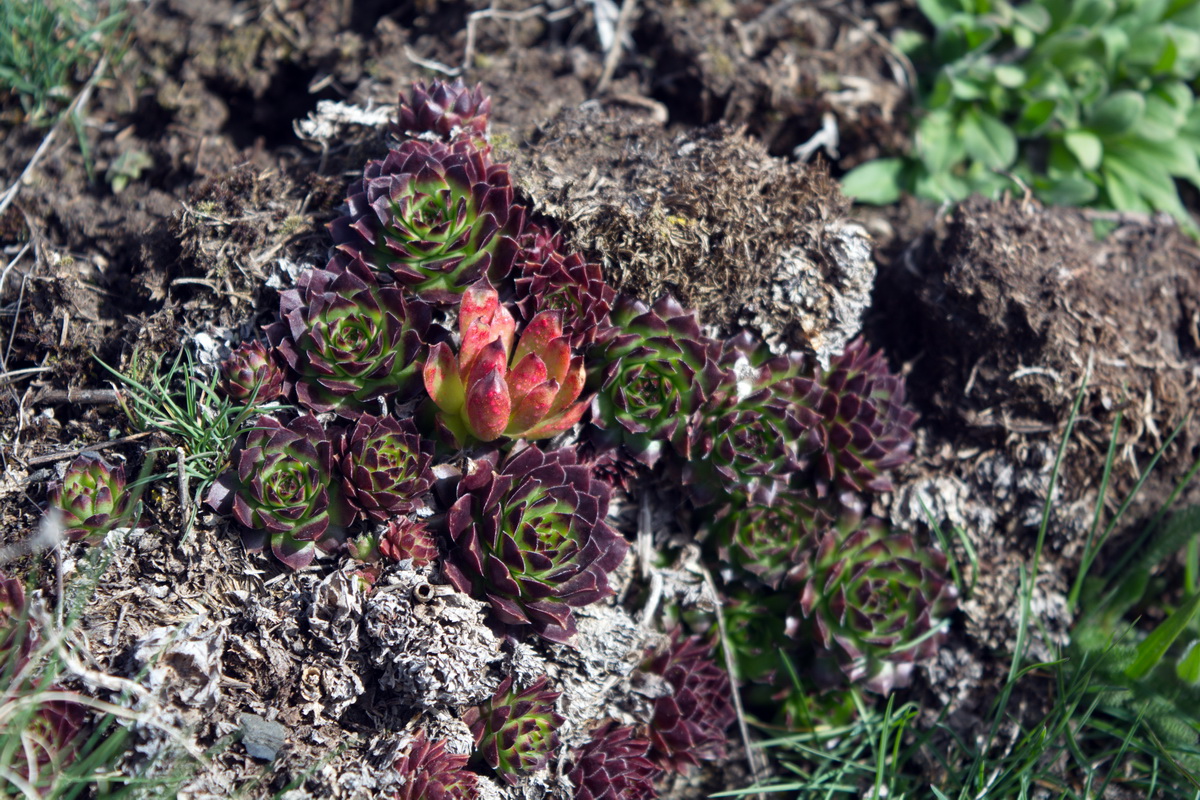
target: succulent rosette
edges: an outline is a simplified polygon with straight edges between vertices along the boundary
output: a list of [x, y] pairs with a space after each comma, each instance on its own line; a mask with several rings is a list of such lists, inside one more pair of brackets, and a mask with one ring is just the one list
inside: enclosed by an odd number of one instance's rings
[[459, 590], [490, 601], [495, 618], [509, 626], [530, 626], [538, 635], [555, 642], [568, 642], [577, 630], [571, 608], [587, 605], [612, 594], [606, 576], [623, 561], [629, 546], [605, 521], [611, 488], [591, 477], [587, 467], [578, 463], [573, 449], [561, 449], [545, 453], [532, 444], [496, 467], [497, 453], [475, 461], [458, 485], [457, 498], [447, 515], [447, 530], [454, 545], [443, 569], [448, 580]]
[[733, 499], [719, 511], [712, 525], [711, 538], [722, 561], [738, 568], [769, 588], [778, 589], [788, 572], [799, 565], [810, 551], [816, 548], [818, 536], [834, 521], [827, 504], [807, 490], [786, 489], [777, 495], [772, 506], [758, 505], [744, 499]]
[[318, 420], [311, 415], [302, 415], [286, 424], [270, 416], [259, 417], [233, 452], [233, 469], [219, 477], [210, 491], [206, 502], [220, 514], [231, 514], [246, 530], [244, 537], [247, 548], [253, 551], [263, 550], [268, 540], [275, 557], [294, 570], [311, 564], [317, 548], [332, 550], [341, 544], [344, 526], [353, 521], [354, 515], [344, 503], [338, 481], [333, 480], [333, 441]]
[[655, 699], [653, 716], [649, 726], [650, 758], [662, 768], [683, 773], [701, 761], [723, 758], [726, 752], [726, 731], [736, 718], [730, 699], [733, 690], [728, 674], [713, 661], [713, 648], [698, 636], [683, 638], [677, 629], [669, 645], [658, 653], [648, 652], [642, 670], [662, 677], [672, 690], [671, 694]]
[[128, 498], [124, 466], [110, 464], [95, 452], [85, 451], [78, 456], [67, 469], [61, 480], [52, 484], [49, 491], [50, 503], [62, 511], [63, 534], [71, 541], [87, 540], [97, 541], [103, 538], [128, 509]]
[[363, 413], [345, 436], [339, 438], [337, 456], [343, 495], [350, 507], [364, 518], [380, 522], [412, 510], [433, 483], [432, 462], [434, 451], [434, 441], [422, 437], [412, 419], [400, 420], [392, 416], [378, 417]]
[[558, 744], [557, 730], [564, 720], [555, 710], [555, 704], [561, 693], [550, 690], [547, 676], [541, 676], [525, 690], [515, 689], [511, 675], [503, 680], [490, 700], [467, 711], [462, 719], [474, 736], [477, 755], [510, 785], [516, 784], [521, 777], [545, 768]]
[[280, 294], [280, 321], [268, 327], [268, 336], [296, 375], [295, 394], [300, 403], [316, 412], [334, 411], [351, 418], [364, 411], [371, 400], [394, 394], [405, 400], [419, 391], [425, 351], [425, 340], [430, 332], [431, 309], [423, 302], [406, 298], [399, 288], [381, 286], [361, 257], [337, 255], [325, 269], [303, 272], [296, 288]]
[[788, 636], [816, 640], [837, 662], [848, 679], [883, 695], [908, 685], [914, 664], [934, 657], [944, 637], [945, 618], [957, 606], [957, 590], [946, 574], [946, 557], [935, 547], [919, 547], [910, 535], [892, 533], [882, 521], [870, 518], [863, 521], [846, 520], [824, 533], [817, 548], [788, 578], [799, 591], [786, 622]]
[[799, 354], [774, 357], [744, 334], [726, 343], [721, 363], [737, 378], [721, 387], [696, 413], [690, 425], [691, 437], [689, 452], [691, 458], [684, 471], [684, 481], [697, 503], [704, 504], [730, 497], [744, 497], [756, 505], [771, 505], [777, 492], [807, 465], [808, 456], [821, 448], [825, 432], [819, 415], [809, 407], [824, 396], [820, 389], [803, 377], [807, 361]]
[[702, 334], [695, 312], [686, 312], [673, 298], [665, 295], [648, 308], [635, 298], [620, 296], [610, 315], [613, 327], [606, 337], [592, 348], [590, 355], [597, 365], [593, 379], [599, 390], [593, 401], [593, 423], [602, 430], [601, 440], [610, 445], [623, 444], [631, 455], [647, 464], [653, 464], [661, 454], [661, 442], [669, 442], [686, 458], [691, 440], [690, 421], [702, 405], [734, 379], [720, 364], [720, 345]]
[[556, 309], [563, 311], [563, 329], [573, 349], [581, 351], [592, 343], [608, 329], [608, 315], [616, 296], [616, 291], [606, 284], [600, 264], [587, 262], [578, 252], [564, 255], [556, 251], [550, 251], [534, 259], [521, 262], [520, 274], [515, 280], [518, 316], [525, 324], [534, 319], [539, 312]]
[[566, 775], [574, 788], [574, 800], [646, 800], [657, 796], [653, 781], [662, 772], [646, 755], [650, 745], [647, 740], [635, 738], [631, 727], [620, 727], [610, 722], [594, 732], [590, 741], [574, 751], [572, 767]]
[[460, 78], [452, 82], [434, 81], [427, 85], [416, 81], [407, 97], [401, 92], [398, 105], [398, 120], [390, 126], [392, 134], [400, 137], [430, 138], [435, 136], [447, 142], [462, 137], [470, 138], [479, 146], [485, 145], [491, 105], [491, 100], [478, 84], [470, 90]]
[[362, 181], [351, 187], [347, 202], [350, 212], [329, 225], [336, 245], [345, 251], [357, 251], [377, 269], [390, 274], [397, 282], [429, 302], [453, 303], [467, 286], [486, 276], [497, 282], [508, 276], [519, 250], [518, 240], [524, 227], [525, 211], [513, 203], [513, 189], [506, 165], [490, 165], [484, 153], [468, 140], [449, 144], [408, 140], [382, 160], [367, 163]]
[[465, 769], [469, 756], [447, 753], [445, 740], [429, 741], [424, 731], [419, 731], [412, 740], [408, 752], [395, 762], [394, 767], [403, 778], [403, 786], [391, 796], [396, 800], [471, 800], [476, 796], [477, 774]]
[[23, 586], [19, 579], [0, 577], [0, 678], [8, 680], [25, 666], [36, 637], [28, 616], [28, 610]]
[[235, 403], [267, 403], [284, 395], [286, 375], [273, 349], [269, 350], [260, 341], [252, 340], [243, 343], [219, 365], [220, 378], [218, 387], [225, 396]]
[[823, 492], [829, 485], [855, 492], [891, 492], [892, 485], [888, 472], [910, 460], [913, 443], [912, 427], [917, 414], [905, 405], [905, 386], [902, 378], [890, 372], [881, 352], [872, 352], [860, 338], [849, 345], [841, 356], [832, 359], [830, 368], [822, 372], [814, 383], [822, 390], [819, 398], [809, 406], [820, 415], [825, 432], [823, 449], [815, 459], [818, 486]]
[[437, 544], [433, 534], [423, 522], [402, 517], [388, 522], [386, 527], [378, 543], [378, 551], [384, 557], [397, 562], [411, 559], [413, 566], [420, 567], [432, 563], [438, 556]]
[[588, 408], [587, 402], [578, 400], [586, 379], [582, 356], [572, 354], [569, 338], [563, 332], [561, 311], [543, 311], [536, 314], [516, 338], [514, 317], [500, 302], [497, 293], [484, 278], [468, 289], [462, 296], [459, 314], [461, 344], [457, 358], [446, 342], [433, 345], [423, 374], [427, 392], [437, 406], [443, 423], [462, 441], [472, 438], [487, 442], [503, 436], [536, 439], [551, 437], [572, 427]]
[[[13, 755], [9, 766], [18, 777], [43, 790], [55, 784], [54, 772], [73, 762], [77, 755], [79, 742], [88, 710], [84, 704], [66, 699], [40, 700], [30, 715], [24, 718], [24, 728], [19, 735], [21, 749]], [[45, 690], [57, 694], [66, 692], [60, 687], [52, 686]], [[0, 723], [0, 734], [9, 735]]]

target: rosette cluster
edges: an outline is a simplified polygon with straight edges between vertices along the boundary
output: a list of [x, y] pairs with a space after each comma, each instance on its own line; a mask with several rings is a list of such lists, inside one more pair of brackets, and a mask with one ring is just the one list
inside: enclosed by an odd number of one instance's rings
[[445, 740], [430, 741], [424, 731], [419, 731], [412, 739], [408, 752], [394, 763], [394, 767], [404, 781], [402, 787], [391, 795], [396, 800], [471, 800], [476, 797], [477, 775], [465, 768], [470, 757], [447, 752]]
[[484, 94], [480, 85], [469, 89], [461, 79], [451, 83], [438, 81], [428, 85], [421, 82], [414, 83], [408, 96], [401, 94], [398, 105], [398, 120], [390, 126], [393, 135], [401, 138], [436, 139], [449, 142], [462, 138], [467, 138], [485, 147], [492, 99]]
[[95, 452], [86, 451], [77, 457], [67, 469], [61, 480], [52, 484], [49, 491], [51, 504], [60, 510], [64, 537], [72, 541], [86, 540], [93, 543], [102, 539], [127, 512], [129, 505], [124, 466], [111, 464]]
[[278, 351], [270, 350], [259, 340], [251, 340], [240, 345], [219, 367], [220, 377], [218, 387], [222, 393], [234, 403], [266, 403], [285, 395], [286, 374], [278, 359]]
[[595, 731], [590, 741], [573, 752], [573, 766], [566, 776], [574, 788], [574, 800], [646, 800], [658, 796], [653, 783], [662, 771], [646, 756], [650, 746], [648, 740], [636, 738], [632, 727], [620, 727], [610, 722]]
[[512, 677], [504, 678], [489, 701], [468, 710], [463, 719], [473, 735], [477, 756], [509, 784], [516, 784], [521, 777], [547, 767], [550, 756], [559, 744], [557, 730], [564, 720], [555, 710], [555, 704], [561, 693], [550, 690], [547, 676], [541, 676], [525, 689], [517, 689]]
[[453, 544], [444, 572], [458, 590], [488, 599], [495, 617], [506, 626], [528, 627], [549, 641], [568, 642], [577, 630], [572, 608], [596, 602], [612, 593], [607, 578], [625, 557], [629, 544], [605, 522], [610, 494], [610, 487], [592, 478], [587, 467], [578, 463], [573, 449], [560, 449], [546, 453], [531, 445], [498, 465], [497, 453], [475, 461], [457, 486], [457, 498], [447, 513], [448, 534]]
[[650, 758], [664, 769], [685, 772], [703, 760], [714, 760], [725, 757], [726, 729], [736, 720], [730, 697], [733, 690], [728, 674], [713, 662], [711, 646], [698, 636], [682, 637], [677, 630], [668, 646], [656, 653], [651, 651], [642, 667], [645, 671], [661, 677], [670, 688], [670, 693], [655, 699], [653, 717], [649, 726]]

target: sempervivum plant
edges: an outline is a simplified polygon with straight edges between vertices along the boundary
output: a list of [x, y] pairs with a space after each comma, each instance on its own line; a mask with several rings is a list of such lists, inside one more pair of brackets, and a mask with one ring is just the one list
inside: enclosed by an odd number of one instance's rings
[[535, 439], [551, 437], [572, 427], [587, 409], [587, 403], [578, 399], [586, 379], [582, 356], [572, 354], [569, 340], [562, 330], [562, 311], [542, 311], [535, 315], [516, 338], [514, 316], [500, 303], [498, 294], [484, 278], [469, 288], [462, 296], [459, 314], [461, 344], [457, 358], [447, 343], [433, 345], [424, 372], [425, 387], [440, 411], [443, 423], [463, 442], [470, 437], [486, 442], [505, 436]]
[[662, 771], [646, 757], [649, 741], [633, 737], [633, 728], [622, 727], [610, 722], [593, 733], [591, 740], [573, 752], [573, 765], [567, 775], [574, 789], [574, 800], [644, 800], [657, 796], [653, 782]]
[[336, 411], [344, 416], [354, 416], [367, 409], [369, 402], [381, 397], [398, 393], [403, 399], [419, 391], [426, 338], [430, 329], [431, 309], [416, 299], [406, 299], [400, 288], [381, 286], [368, 266], [358, 256], [337, 255], [325, 269], [307, 271], [300, 277], [296, 288], [280, 294], [280, 321], [268, 327], [268, 335], [290, 367], [299, 375], [294, 390], [300, 403], [317, 412]]
[[61, 510], [63, 531], [67, 539], [74, 541], [83, 540], [96, 541], [103, 538], [127, 510], [128, 500], [124, 467], [120, 465], [111, 465], [95, 452], [84, 452], [75, 459], [61, 479], [50, 486], [50, 503]]
[[550, 690], [547, 676], [542, 676], [523, 691], [514, 687], [512, 676], [503, 680], [490, 700], [467, 711], [462, 719], [473, 734], [477, 755], [509, 784], [516, 784], [521, 777], [546, 767], [550, 756], [558, 745], [557, 730], [564, 720], [554, 709], [560, 693]]
[[890, 372], [881, 352], [871, 352], [863, 340], [859, 339], [849, 345], [841, 356], [832, 359], [830, 367], [819, 375], [816, 382], [824, 392], [811, 406], [821, 417], [825, 429], [824, 448], [816, 460], [818, 486], [823, 489], [832, 484], [844, 490], [881, 492], [890, 491], [892, 486], [888, 471], [907, 462], [911, 457], [913, 442], [912, 428], [917, 414], [904, 405], [905, 387], [902, 378]]
[[270, 416], [258, 417], [232, 454], [233, 469], [223, 474], [212, 486], [206, 501], [220, 514], [231, 514], [246, 530], [244, 539], [248, 549], [255, 551], [263, 549], [268, 541], [275, 556], [290, 568], [299, 569], [311, 563], [317, 547], [329, 550], [341, 544], [343, 526], [351, 522], [354, 516], [345, 506], [338, 483], [333, 480], [333, 443], [319, 421], [311, 415], [303, 415], [286, 424]]
[[616, 291], [606, 284], [599, 264], [587, 262], [579, 253], [565, 255], [553, 250], [521, 263], [519, 276], [515, 279], [518, 317], [527, 324], [539, 312], [550, 309], [561, 309], [564, 313], [563, 329], [573, 349], [582, 350], [604, 334], [608, 326], [608, 315], [616, 296]]
[[362, 181], [351, 188], [347, 202], [350, 213], [330, 224], [335, 244], [358, 251], [377, 269], [391, 274], [397, 282], [432, 302], [453, 303], [466, 287], [485, 275], [496, 282], [508, 276], [518, 252], [518, 241], [524, 226], [524, 208], [513, 205], [513, 190], [506, 165], [493, 165], [473, 143], [462, 140], [449, 144], [408, 140], [382, 160], [367, 163]]
[[460, 78], [452, 82], [434, 81], [427, 85], [421, 82], [414, 83], [409, 96], [399, 95], [398, 120], [390, 126], [393, 134], [400, 137], [409, 136], [419, 138], [436, 137], [448, 142], [463, 135], [478, 142], [485, 141], [492, 99], [484, 94], [481, 85], [469, 90]]
[[798, 354], [774, 357], [744, 334], [726, 343], [722, 363], [737, 379], [722, 386], [696, 413], [690, 427], [689, 461], [683, 477], [697, 503], [708, 503], [726, 496], [745, 497], [757, 505], [771, 505], [777, 492], [805, 465], [807, 456], [821, 448], [824, 435], [818, 414], [808, 407], [823, 395], [818, 387], [801, 376], [805, 369], [805, 358]]
[[384, 557], [394, 561], [412, 560], [413, 566], [426, 566], [438, 557], [438, 550], [435, 538], [423, 522], [402, 517], [388, 522], [386, 528], [378, 542], [378, 551]]
[[431, 465], [434, 449], [433, 441], [423, 438], [412, 420], [363, 414], [345, 436], [339, 439], [338, 458], [343, 494], [350, 507], [365, 518], [380, 522], [412, 510], [433, 483]]
[[17, 579], [0, 576], [0, 678], [7, 681], [26, 664], [35, 639], [34, 629], [29, 620], [23, 584]]
[[742, 499], [734, 499], [718, 512], [712, 525], [711, 536], [720, 558], [725, 562], [739, 568], [770, 588], [778, 588], [788, 572], [800, 564], [806, 554], [817, 546], [817, 537], [833, 521], [826, 504], [805, 490], [787, 489], [777, 495], [772, 506], [757, 505]]
[[911, 535], [892, 533], [882, 521], [870, 518], [860, 522], [848, 519], [826, 531], [817, 548], [789, 577], [799, 592], [787, 621], [787, 635], [816, 641], [835, 660], [848, 678], [884, 695], [909, 684], [914, 663], [933, 658], [944, 638], [944, 620], [957, 605], [957, 590], [946, 574], [946, 557], [935, 547], [918, 547]]
[[274, 349], [268, 350], [260, 341], [252, 340], [243, 343], [219, 365], [220, 380], [217, 386], [225, 396], [235, 403], [267, 403], [285, 394], [285, 371], [278, 361]]
[[702, 334], [695, 312], [687, 312], [672, 298], [665, 295], [648, 308], [636, 299], [621, 295], [610, 314], [613, 327], [605, 339], [594, 346], [592, 353], [598, 365], [595, 379], [599, 390], [593, 402], [593, 422], [603, 430], [601, 440], [608, 444], [624, 444], [630, 454], [649, 465], [658, 459], [663, 441], [672, 443], [680, 454], [687, 454], [690, 436], [689, 421], [707, 399], [733, 379], [729, 372], [720, 366], [720, 345]]
[[399, 758], [394, 765], [404, 781], [403, 786], [391, 796], [397, 800], [471, 800], [476, 796], [477, 776], [465, 768], [469, 756], [447, 753], [445, 740], [429, 741], [424, 731], [419, 731], [412, 741], [407, 754]]
[[527, 626], [550, 641], [568, 642], [577, 630], [571, 608], [586, 605], [612, 594], [606, 576], [623, 561], [629, 546], [605, 521], [611, 488], [591, 477], [588, 468], [577, 463], [574, 450], [561, 449], [545, 453], [531, 444], [498, 467], [496, 453], [473, 462], [469, 473], [458, 482], [458, 497], [447, 515], [447, 528], [454, 545], [443, 571], [456, 589], [487, 599], [500, 622], [513, 626]]
[[68, 693], [60, 687], [50, 685], [43, 690], [58, 697], [54, 699], [40, 699], [32, 713], [23, 718], [24, 728], [14, 738], [0, 721], [0, 735], [6, 742], [17, 741], [20, 747], [14, 752], [6, 752], [11, 758], [10, 764], [4, 764], [24, 781], [35, 787], [43, 789], [55, 785], [55, 773], [76, 759], [88, 709], [84, 704], [62, 697]]
[[664, 769], [682, 772], [701, 761], [723, 758], [726, 752], [726, 730], [736, 718], [730, 699], [733, 690], [728, 674], [713, 661], [711, 646], [698, 636], [682, 638], [677, 630], [668, 646], [657, 653], [650, 652], [641, 669], [663, 678], [672, 691], [669, 695], [655, 699], [653, 716], [649, 726], [650, 757]]

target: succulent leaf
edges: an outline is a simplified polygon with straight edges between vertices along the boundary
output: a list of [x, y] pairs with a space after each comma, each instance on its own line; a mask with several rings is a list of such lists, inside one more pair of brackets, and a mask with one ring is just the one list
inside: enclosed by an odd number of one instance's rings
[[381, 286], [362, 258], [337, 255], [324, 270], [310, 270], [302, 275], [296, 288], [280, 294], [280, 321], [270, 326], [266, 333], [286, 362], [299, 375], [294, 388], [299, 402], [316, 412], [334, 411], [351, 419], [369, 408], [371, 401], [394, 394], [405, 400], [419, 391], [432, 310], [420, 300], [406, 299], [401, 289]]
[[466, 288], [484, 276], [498, 282], [509, 275], [519, 250], [518, 240], [525, 226], [525, 209], [513, 204], [513, 189], [506, 165], [490, 165], [485, 154], [469, 141], [461, 140], [448, 144], [408, 140], [382, 160], [367, 163], [362, 181], [351, 187], [348, 199], [349, 214], [329, 224], [335, 244], [347, 253], [359, 252], [370, 264], [425, 300], [437, 303], [455, 303]]
[[252, 401], [259, 404], [270, 402], [285, 394], [286, 373], [278, 360], [273, 348], [269, 351], [259, 340], [251, 340], [242, 343], [219, 367], [220, 377], [218, 387], [225, 396], [235, 403], [248, 403]]
[[94, 542], [101, 540], [127, 510], [128, 500], [124, 467], [111, 465], [96, 453], [84, 451], [67, 469], [61, 480], [52, 484], [49, 491], [50, 503], [61, 510], [64, 535], [71, 541], [87, 540]]
[[426, 566], [438, 557], [438, 550], [435, 538], [424, 523], [403, 517], [389, 521], [384, 532], [379, 541], [378, 548], [381, 555], [394, 561], [412, 560], [413, 566]]
[[415, 82], [408, 96], [400, 95], [397, 122], [391, 125], [392, 134], [402, 137], [426, 138], [433, 136], [448, 142], [461, 137], [469, 138], [479, 146], [485, 145], [492, 99], [485, 95], [480, 84], [469, 90], [460, 78], [452, 82], [434, 81], [427, 85], [421, 82]]
[[[271, 416], [259, 417], [235, 449], [232, 458], [233, 469], [222, 475], [209, 492], [207, 503], [219, 513], [232, 515], [247, 531], [244, 537], [247, 548], [254, 551], [261, 550], [267, 539], [275, 556], [289, 567], [298, 570], [311, 562], [318, 547], [329, 550], [340, 545], [344, 526], [353, 521], [355, 514], [344, 504], [339, 483], [332, 478], [334, 443], [314, 416], [303, 415], [286, 424]], [[335, 438], [341, 433], [335, 429], [331, 434]]]
[[946, 575], [946, 558], [936, 547], [918, 547], [911, 535], [892, 533], [882, 521], [871, 518], [859, 522], [850, 517], [823, 533], [816, 548], [788, 578], [798, 593], [787, 619], [787, 635], [814, 639], [836, 660], [848, 679], [884, 695], [908, 685], [914, 664], [934, 657], [944, 637], [945, 618], [957, 606], [957, 589]]
[[447, 515], [448, 532], [454, 544], [443, 572], [458, 590], [488, 599], [498, 620], [510, 626], [528, 626], [545, 639], [566, 643], [577, 630], [571, 608], [586, 605], [612, 594], [606, 577], [625, 557], [629, 545], [605, 523], [610, 487], [592, 478], [570, 448], [545, 453], [531, 445], [496, 466], [496, 453], [473, 462], [469, 473], [459, 481], [456, 500]]
[[364, 413], [349, 432], [338, 440], [338, 458], [343, 494], [348, 504], [364, 518], [380, 522], [413, 509], [433, 483], [431, 466], [434, 450], [434, 441], [422, 437], [412, 419], [399, 420], [393, 417], [378, 418]]
[[725, 562], [739, 568], [769, 588], [778, 589], [788, 572], [800, 564], [808, 552], [816, 548], [817, 538], [834, 520], [827, 504], [805, 490], [787, 489], [776, 496], [771, 506], [757, 505], [745, 499], [733, 499], [717, 513], [712, 528], [712, 535], [719, 557]]
[[646, 800], [657, 796], [653, 781], [662, 772], [646, 755], [650, 745], [648, 741], [634, 737], [632, 727], [619, 727], [614, 723], [608, 723], [593, 733], [591, 740], [573, 752], [573, 764], [567, 776], [574, 789], [574, 800]]
[[658, 653], [649, 651], [641, 669], [664, 678], [672, 690], [672, 694], [655, 699], [653, 717], [649, 726], [650, 758], [665, 770], [684, 772], [701, 761], [723, 758], [726, 752], [726, 729], [734, 722], [735, 714], [729, 699], [733, 690], [728, 674], [712, 661], [712, 647], [699, 636], [682, 638], [677, 629], [670, 644]]
[[413, 739], [407, 754], [399, 758], [394, 765], [404, 780], [403, 786], [392, 795], [397, 800], [470, 800], [475, 797], [478, 777], [465, 768], [469, 757], [447, 752], [445, 740], [430, 741], [422, 729]]
[[521, 776], [530, 774], [546, 767], [551, 755], [558, 745], [557, 730], [564, 720], [554, 709], [560, 693], [550, 690], [547, 676], [542, 676], [526, 689], [517, 691], [511, 676], [503, 680], [490, 700], [467, 711], [463, 720], [474, 736], [477, 755], [511, 785], [517, 783]]
[[537, 315], [548, 310], [560, 310], [562, 330], [573, 349], [584, 350], [598, 338], [605, 337], [610, 326], [608, 316], [617, 292], [605, 283], [600, 265], [588, 262], [578, 253], [563, 255], [555, 249], [545, 250], [549, 245], [544, 243], [522, 252], [519, 262], [519, 273], [515, 280], [518, 317], [528, 324]]

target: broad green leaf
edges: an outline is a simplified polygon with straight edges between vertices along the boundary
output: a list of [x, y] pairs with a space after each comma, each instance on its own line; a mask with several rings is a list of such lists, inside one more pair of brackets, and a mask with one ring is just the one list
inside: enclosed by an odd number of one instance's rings
[[913, 193], [919, 197], [936, 203], [955, 202], [964, 199], [971, 194], [970, 188], [965, 181], [949, 172], [933, 174], [921, 170], [916, 177], [913, 184]]
[[918, 32], [904, 29], [899, 29], [892, 34], [892, 44], [902, 53], [911, 57], [929, 44], [928, 38]]
[[1027, 77], [1025, 71], [1019, 67], [1014, 65], [1000, 65], [995, 67], [992, 73], [996, 82], [1007, 88], [1013, 89], [1021, 87], [1026, 81]]
[[1081, 129], [1067, 132], [1064, 136], [1064, 143], [1079, 162], [1082, 167], [1087, 170], [1095, 170], [1101, 165], [1104, 149], [1100, 138], [1090, 131]]
[[1154, 94], [1150, 94], [1145, 97], [1146, 106], [1145, 112], [1135, 129], [1135, 134], [1140, 138], [1151, 141], [1162, 142], [1167, 142], [1176, 138], [1180, 130], [1186, 122], [1186, 113], [1182, 113], [1161, 97]]
[[1130, 130], [1137, 124], [1145, 109], [1145, 99], [1140, 93], [1130, 90], [1124, 90], [1112, 94], [1093, 109], [1089, 121], [1089, 127], [1102, 136], [1117, 136]]
[[1012, 131], [998, 119], [991, 115], [978, 109], [971, 109], [962, 117], [959, 127], [959, 134], [968, 155], [991, 169], [1007, 169], [1016, 158], [1017, 144]]
[[1193, 640], [1188, 646], [1176, 666], [1176, 675], [1182, 681], [1193, 686], [1200, 684], [1200, 647], [1196, 646], [1200, 644], [1200, 640]]
[[1109, 73], [1115, 72], [1117, 66], [1123, 58], [1129, 47], [1129, 37], [1127, 33], [1119, 28], [1105, 27], [1098, 32], [1103, 45], [1105, 60], [1105, 67]]
[[1037, 3], [1030, 3], [1013, 9], [1014, 19], [1020, 24], [1034, 33], [1041, 34], [1049, 30], [1052, 22], [1050, 13], [1044, 6]]
[[1135, 32], [1131, 35], [1129, 49], [1125, 56], [1123, 65], [1127, 70], [1132, 66], [1140, 67], [1151, 70], [1162, 59], [1164, 50], [1169, 42], [1166, 32], [1160, 27], [1146, 27]]
[[842, 190], [845, 195], [860, 202], [878, 205], [885, 205], [898, 201], [901, 195], [901, 178], [906, 164], [904, 159], [896, 158], [886, 158], [867, 162], [854, 168], [842, 178]]
[[1134, 662], [1125, 669], [1125, 675], [1132, 680], [1139, 680], [1147, 675], [1154, 667], [1158, 665], [1175, 639], [1185, 630], [1193, 617], [1200, 608], [1200, 593], [1196, 593], [1186, 601], [1139, 644]]
[[920, 10], [935, 27], [943, 27], [953, 15], [965, 10], [960, 3], [955, 0], [918, 0], [917, 4]]
[[1071, 20], [1085, 26], [1094, 27], [1099, 27], [1111, 18], [1115, 10], [1113, 0], [1078, 0], [1070, 4], [1072, 7]]
[[1099, 190], [1095, 183], [1080, 175], [1071, 175], [1053, 179], [1045, 178], [1035, 181], [1035, 191], [1039, 199], [1045, 204], [1063, 206], [1083, 206], [1089, 204], [1098, 196]]
[[1041, 132], [1053, 117], [1058, 103], [1049, 98], [1035, 101], [1025, 106], [1014, 127], [1017, 134], [1023, 137], [1031, 137]]
[[1109, 159], [1109, 162], [1104, 164], [1101, 171], [1104, 179], [1104, 189], [1113, 208], [1120, 210], [1148, 212], [1152, 209], [1142, 198], [1140, 190], [1135, 184], [1130, 182], [1131, 177], [1135, 179], [1127, 168], [1114, 159]]
[[1177, 53], [1174, 72], [1178, 77], [1192, 79], [1200, 69], [1200, 27], [1190, 28], [1173, 25], [1166, 29]]
[[1018, 25], [1013, 29], [1011, 34], [1015, 45], [1021, 49], [1028, 49], [1032, 48], [1036, 41], [1036, 34], [1031, 30], [1024, 26]]
[[983, 99], [986, 95], [986, 85], [980, 82], [967, 77], [952, 77], [951, 82], [953, 97], [959, 100], [968, 102]]
[[954, 119], [948, 111], [935, 111], [926, 115], [919, 123], [917, 128], [915, 146], [919, 157], [932, 174], [947, 171], [965, 158], [965, 152], [959, 139], [956, 134]]

